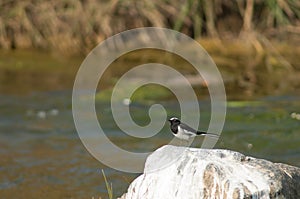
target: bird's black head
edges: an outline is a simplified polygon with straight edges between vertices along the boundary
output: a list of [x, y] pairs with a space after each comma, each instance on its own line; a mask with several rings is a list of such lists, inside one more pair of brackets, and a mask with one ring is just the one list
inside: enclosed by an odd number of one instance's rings
[[173, 117], [168, 120], [171, 124], [172, 125], [179, 125], [181, 123], [179, 119], [175, 117]]

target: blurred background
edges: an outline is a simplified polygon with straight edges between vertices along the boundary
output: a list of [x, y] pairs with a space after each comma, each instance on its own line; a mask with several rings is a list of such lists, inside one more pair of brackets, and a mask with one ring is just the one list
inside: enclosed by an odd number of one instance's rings
[[[101, 168], [114, 189], [114, 196], [119, 196], [125, 192], [130, 183], [137, 175], [120, 172], [109, 168], [95, 160], [86, 150], [79, 139], [73, 123], [71, 99], [72, 88], [76, 73], [87, 54], [102, 41], [113, 35], [129, 29], [151, 26], [169, 28], [184, 33], [198, 41], [208, 52], [218, 67], [224, 80], [228, 101], [227, 117], [222, 136], [216, 147], [239, 151], [245, 154], [274, 161], [300, 166], [300, 4], [300, 0], [211, 0], [165, 0], [161, 1], [133, 0], [25, 0], [0, 0], [0, 158], [0, 198], [107, 198], [107, 192]], [[96, 97], [96, 108], [107, 135], [116, 145], [128, 150], [138, 152], [152, 151], [170, 141], [172, 136], [167, 125], [154, 137], [147, 139], [132, 138], [125, 134], [114, 124], [109, 103], [111, 91], [118, 78], [131, 68], [140, 64], [152, 62], [164, 63], [175, 68], [185, 75], [195, 76], [195, 71], [182, 58], [157, 50], [140, 50], [120, 57], [109, 67], [99, 85], [99, 91]], [[131, 99], [130, 110], [133, 118], [140, 126], [149, 123], [148, 110], [153, 103], [161, 103], [170, 115], [180, 116], [180, 110], [176, 100], [169, 90], [155, 85], [149, 85], [137, 90]], [[210, 117], [210, 101], [205, 83], [199, 82], [194, 85], [200, 102], [202, 131], [208, 126]], [[197, 138], [193, 146], [200, 146], [202, 140]]]

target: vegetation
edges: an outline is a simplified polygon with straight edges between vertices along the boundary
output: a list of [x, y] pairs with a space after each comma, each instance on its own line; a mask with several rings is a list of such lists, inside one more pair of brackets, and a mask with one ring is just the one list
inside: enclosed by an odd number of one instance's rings
[[[129, 103], [134, 102], [136, 102], [146, 104], [150, 104], [156, 101], [157, 100], [165, 100], [170, 99], [173, 97], [170, 91], [164, 87], [158, 85], [152, 84], [148, 84], [150, 85], [143, 86], [137, 89], [129, 99]], [[95, 97], [97, 101], [106, 101], [106, 102], [110, 101], [113, 92], [112, 88], [109, 88], [97, 93]], [[114, 100], [124, 101], [124, 99], [116, 99]]]
[[29, 0], [25, 1], [11, 0], [4, 0], [0, 2], [0, 48], [32, 48], [57, 49], [71, 53], [86, 53], [100, 41], [116, 33], [133, 28], [139, 27], [152, 26], [171, 28], [185, 33], [195, 38], [204, 37], [210, 37], [223, 38], [234, 37], [256, 31], [268, 36], [272, 36], [279, 33], [300, 33], [299, 25], [300, 21], [300, 2], [297, 0], [270, 0], [266, 1], [256, 0], [235, 1], [223, 0], [214, 0], [210, 1], [200, 0], [165, 0], [161, 1], [157, 0], [150, 1], [146, 0], [114, 0], [110, 1], [106, 0], [50, 0], [46, 1], [40, 0]]
[[102, 170], [102, 175], [103, 175], [107, 190], [108, 196], [109, 199], [113, 199], [113, 191], [112, 184], [109, 184], [107, 180], [106, 176], [103, 169]]

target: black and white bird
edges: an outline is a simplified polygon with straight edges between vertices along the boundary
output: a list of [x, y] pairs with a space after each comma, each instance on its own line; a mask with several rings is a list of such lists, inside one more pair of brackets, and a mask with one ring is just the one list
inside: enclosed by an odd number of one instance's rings
[[219, 135], [215, 134], [213, 134], [196, 130], [186, 124], [181, 122], [178, 118], [174, 117], [173, 117], [168, 120], [170, 123], [170, 127], [173, 134], [175, 136], [180, 139], [184, 140], [188, 140], [196, 136], [207, 136], [217, 138], [219, 138]]

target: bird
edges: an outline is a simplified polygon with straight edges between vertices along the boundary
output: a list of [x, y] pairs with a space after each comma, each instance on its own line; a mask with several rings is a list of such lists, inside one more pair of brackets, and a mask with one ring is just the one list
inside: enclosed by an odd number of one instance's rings
[[190, 138], [194, 138], [196, 136], [207, 136], [217, 138], [219, 138], [219, 135], [205, 132], [196, 130], [186, 124], [181, 122], [178, 118], [174, 117], [173, 117], [168, 120], [170, 123], [170, 128], [174, 136], [182, 140], [190, 140]]

